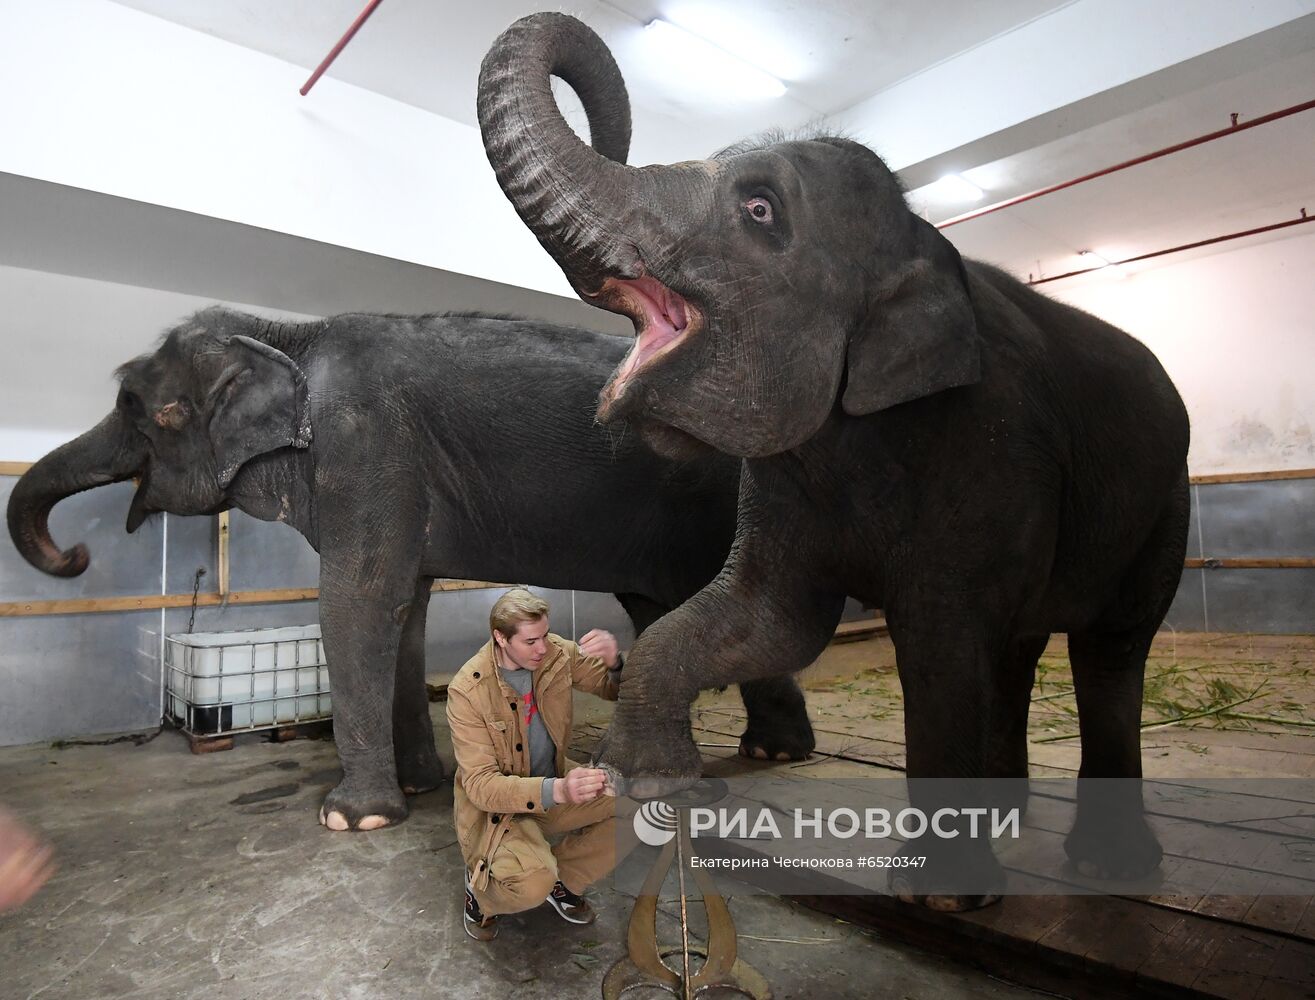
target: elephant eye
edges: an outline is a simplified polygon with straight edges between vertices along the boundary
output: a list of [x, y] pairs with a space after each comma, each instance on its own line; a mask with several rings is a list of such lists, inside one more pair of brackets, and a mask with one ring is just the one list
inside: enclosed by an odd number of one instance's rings
[[117, 404], [120, 410], [130, 413], [135, 413], [140, 411], [140, 401], [136, 395], [129, 390], [121, 388], [118, 395]]
[[762, 224], [770, 224], [773, 220], [773, 211], [771, 203], [762, 197], [754, 197], [744, 203], [744, 209], [755, 222]]

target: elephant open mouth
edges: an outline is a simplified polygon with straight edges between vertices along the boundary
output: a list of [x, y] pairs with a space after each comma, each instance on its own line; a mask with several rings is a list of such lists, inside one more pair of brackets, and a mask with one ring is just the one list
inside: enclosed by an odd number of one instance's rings
[[595, 298], [608, 309], [627, 315], [635, 322], [637, 333], [636, 342], [613, 378], [606, 395], [615, 400], [629, 381], [644, 368], [673, 351], [688, 339], [701, 324], [701, 315], [695, 306], [678, 293], [651, 276], [646, 275], [633, 279], [607, 278]]

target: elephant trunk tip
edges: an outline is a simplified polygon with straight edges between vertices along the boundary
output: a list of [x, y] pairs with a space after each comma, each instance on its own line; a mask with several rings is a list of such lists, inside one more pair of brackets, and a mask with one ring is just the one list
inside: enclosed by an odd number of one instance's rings
[[79, 543], [66, 550], [60, 550], [47, 535], [45, 539], [35, 540], [35, 559], [28, 559], [38, 568], [50, 575], [66, 578], [76, 577], [85, 572], [90, 562], [89, 550], [85, 544]]
[[76, 577], [85, 572], [89, 565], [89, 551], [86, 545], [82, 543], [78, 543], [72, 548], [57, 554], [52, 561], [54, 575], [62, 577]]

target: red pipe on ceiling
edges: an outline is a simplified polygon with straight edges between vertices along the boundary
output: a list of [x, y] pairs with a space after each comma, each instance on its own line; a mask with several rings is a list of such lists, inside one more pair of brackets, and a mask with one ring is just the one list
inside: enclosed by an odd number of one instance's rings
[[374, 12], [384, 0], [371, 0], [300, 89], [301, 96], [306, 96], [318, 80]]
[[1315, 109], [1315, 99], [1239, 124], [1233, 114], [1233, 124], [1227, 128], [1216, 131], [1083, 175], [1074, 179], [1039, 189], [957, 216], [936, 224], [936, 229], [943, 229], [1104, 176], [1174, 153], [1231, 135], [1308, 110]]
[[1273, 224], [1188, 243], [1111, 262], [1107, 265], [1081, 269], [1052, 276], [1029, 280], [1026, 284], [1035, 285], [1064, 279], [1101, 270], [1108, 266], [1117, 266], [1145, 260], [1223, 242], [1312, 222], [1315, 222], [1315, 216], [1308, 216], [1306, 209], [1302, 207], [1300, 217]]

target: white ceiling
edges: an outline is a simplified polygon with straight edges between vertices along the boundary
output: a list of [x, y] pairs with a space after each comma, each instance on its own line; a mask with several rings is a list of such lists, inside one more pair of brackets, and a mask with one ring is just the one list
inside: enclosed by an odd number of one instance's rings
[[[1049, 14], [1077, 9], [1074, 0], [812, 0], [581, 0], [561, 8], [588, 21], [612, 47], [627, 81], [635, 111], [634, 163], [667, 162], [697, 156], [770, 126], [795, 127], [843, 112], [913, 79], [934, 80], [936, 71], [1005, 37], [1022, 38]], [[948, 170], [959, 170], [989, 190], [984, 204], [1057, 182], [1225, 126], [1235, 110], [1244, 121], [1315, 96], [1315, 2], [1290, 0], [1288, 21], [1263, 32], [1239, 28], [1236, 39], [1132, 80], [1111, 78], [1105, 87], [1008, 128], [984, 128], [982, 136], [914, 164], [897, 164], [913, 188]], [[1124, 257], [1296, 216], [1303, 205], [1315, 215], [1315, 113], [1309, 112], [946, 230], [963, 252], [1003, 264], [1016, 272], [1053, 274], [1081, 266], [1074, 254], [1084, 247]], [[479, 63], [492, 41], [512, 20], [547, 6], [540, 0], [492, 0], [461, 6], [431, 0], [386, 0], [330, 70], [332, 77], [472, 125]], [[365, 0], [118, 0], [123, 4], [302, 66], [310, 72], [359, 12]], [[659, 15], [740, 49], [790, 86], [785, 98], [731, 106], [667, 78], [645, 48], [640, 25]], [[1093, 39], [1052, 38], [1076, 76], [1103, 73]], [[958, 80], [947, 72], [942, 104], [953, 106], [956, 86], [998, 87], [1007, 101], [1010, 71], [990, 81]], [[914, 189], [911, 200], [935, 222], [974, 207], [934, 203]], [[1187, 17], [1232, 17], [1234, 0], [1201, 1]], [[1109, 49], [1122, 44], [1118, 32], [1163, 31], [1149, 20], [1145, 26], [1112, 24]], [[1265, 239], [1309, 234], [1315, 225], [1291, 229]]]
[[[921, 0], [813, 0], [582, 0], [568, 5], [532, 0], [493, 0], [461, 5], [430, 0], [385, 0], [328, 72], [336, 78], [468, 124], [475, 124], [475, 95], [480, 61], [496, 37], [514, 20], [540, 10], [559, 10], [580, 16], [610, 45], [626, 78], [634, 107], [636, 141], [642, 141], [649, 121], [660, 134], [675, 122], [699, 134], [716, 134], [720, 143], [773, 126], [793, 127], [843, 109], [912, 74], [1061, 6], [1069, 0]], [[119, 0], [122, 4], [312, 69], [325, 55], [364, 6], [364, 0]], [[657, 16], [718, 39], [734, 39], [756, 64], [790, 85], [786, 98], [730, 108], [717, 103], [714, 93], [677, 87], [647, 55], [640, 27]]]

